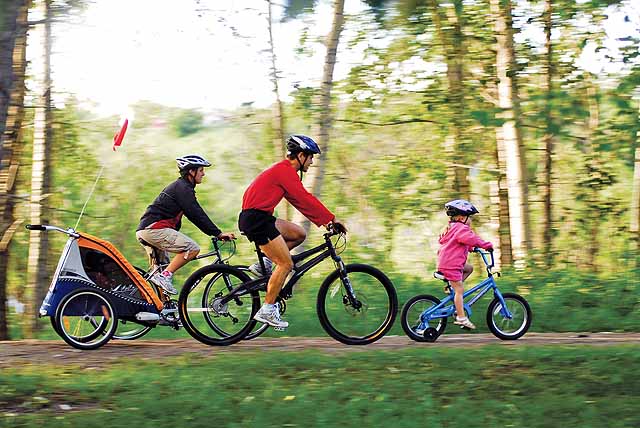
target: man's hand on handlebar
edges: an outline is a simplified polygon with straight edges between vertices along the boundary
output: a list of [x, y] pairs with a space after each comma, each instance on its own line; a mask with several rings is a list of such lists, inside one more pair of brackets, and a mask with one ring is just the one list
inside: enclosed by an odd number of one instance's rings
[[336, 219], [334, 219], [334, 220], [326, 225], [327, 230], [331, 231], [335, 231], [339, 233], [345, 234], [347, 233], [347, 229], [345, 225], [343, 223]]
[[234, 233], [221, 233], [216, 237], [220, 240], [224, 241], [228, 241], [236, 239]]

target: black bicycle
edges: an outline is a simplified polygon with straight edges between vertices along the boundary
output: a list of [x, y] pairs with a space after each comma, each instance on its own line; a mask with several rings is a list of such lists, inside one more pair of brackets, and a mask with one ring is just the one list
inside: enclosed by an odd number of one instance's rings
[[[294, 268], [290, 277], [282, 289], [277, 300], [282, 315], [286, 310], [286, 300], [292, 297], [295, 284], [311, 269], [329, 257], [337, 268], [326, 277], [319, 289], [317, 300], [317, 312], [321, 325], [330, 336], [343, 343], [351, 345], [365, 345], [375, 342], [385, 335], [393, 325], [398, 307], [396, 291], [390, 279], [382, 272], [373, 266], [362, 264], [345, 265], [339, 255], [346, 246], [346, 235], [331, 228], [324, 236], [324, 244], [292, 256]], [[250, 336], [255, 337], [267, 329], [266, 325], [257, 326], [253, 317], [261, 305], [259, 292], [266, 291], [269, 275], [252, 280], [246, 273], [236, 267], [224, 264], [214, 264], [203, 267], [192, 274], [185, 283], [179, 297], [179, 312], [184, 328], [195, 338], [205, 344], [217, 346], [230, 345]], [[264, 269], [263, 254], [256, 244], [259, 262]]]

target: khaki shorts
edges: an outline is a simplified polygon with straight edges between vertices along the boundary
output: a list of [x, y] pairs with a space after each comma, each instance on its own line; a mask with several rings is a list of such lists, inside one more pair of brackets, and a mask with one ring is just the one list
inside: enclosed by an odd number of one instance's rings
[[140, 239], [142, 239], [162, 252], [164, 252], [162, 259], [169, 260], [169, 255], [166, 253], [179, 253], [196, 251], [200, 251], [200, 248], [198, 244], [190, 238], [180, 232], [170, 228], [165, 228], [161, 229], [146, 229], [137, 231], [136, 236]]

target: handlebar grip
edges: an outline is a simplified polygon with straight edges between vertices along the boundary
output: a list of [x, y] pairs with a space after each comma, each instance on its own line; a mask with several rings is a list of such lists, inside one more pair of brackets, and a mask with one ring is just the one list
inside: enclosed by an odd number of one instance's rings
[[42, 225], [35, 225], [27, 224], [25, 227], [26, 229], [31, 230], [37, 230], [44, 231], [47, 229]]

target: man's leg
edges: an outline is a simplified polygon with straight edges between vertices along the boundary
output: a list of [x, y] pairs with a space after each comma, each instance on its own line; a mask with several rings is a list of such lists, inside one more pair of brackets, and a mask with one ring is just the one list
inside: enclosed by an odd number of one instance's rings
[[302, 243], [306, 238], [306, 234], [303, 228], [296, 224], [289, 221], [280, 219], [276, 219], [275, 225], [278, 230], [283, 238], [289, 250], [293, 249]]
[[264, 302], [267, 304], [274, 304], [287, 276], [293, 267], [293, 263], [287, 243], [281, 234], [267, 243], [260, 246], [261, 251], [271, 260], [276, 264], [276, 268], [271, 275], [267, 287], [267, 291]]
[[192, 250], [176, 254], [169, 264], [165, 270], [173, 273], [195, 258], [199, 254], [199, 250]]

